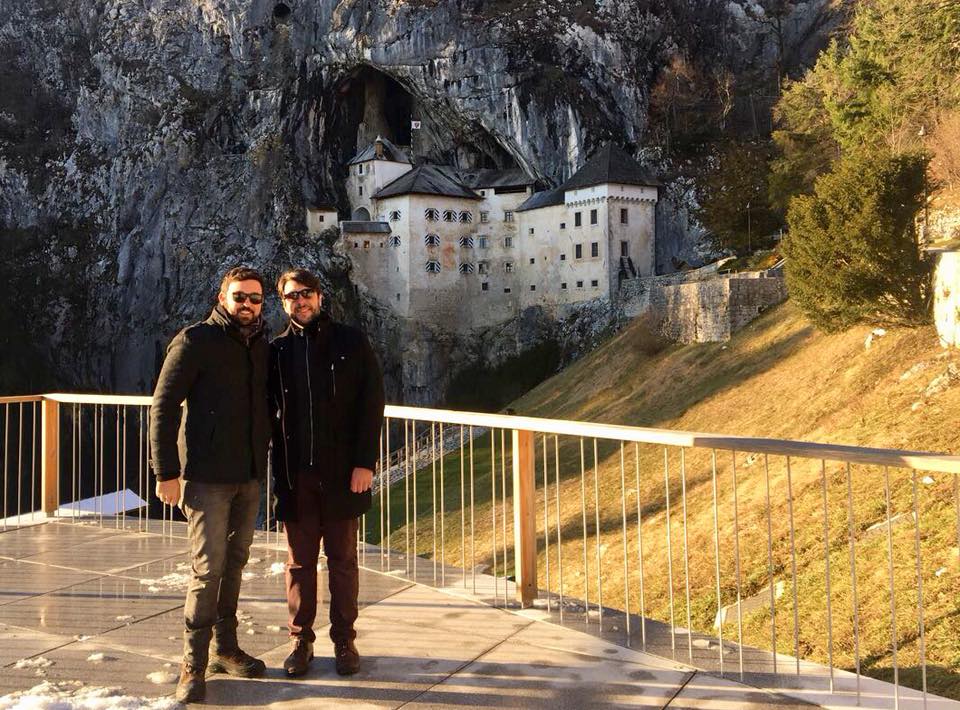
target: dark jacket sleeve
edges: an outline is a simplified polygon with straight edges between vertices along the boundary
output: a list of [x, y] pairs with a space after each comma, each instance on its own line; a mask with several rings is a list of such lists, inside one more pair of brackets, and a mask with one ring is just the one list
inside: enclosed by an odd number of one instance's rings
[[360, 404], [356, 443], [354, 455], [354, 466], [373, 470], [379, 457], [380, 440], [385, 400], [382, 375], [379, 363], [366, 336], [361, 335], [361, 348], [364, 365], [363, 370], [364, 374], [360, 389]]
[[189, 333], [184, 329], [170, 342], [153, 396], [150, 420], [150, 439], [154, 472], [158, 480], [163, 481], [179, 477], [181, 466], [177, 442], [182, 413], [181, 406], [188, 394], [200, 370], [200, 360], [197, 344], [191, 341]]

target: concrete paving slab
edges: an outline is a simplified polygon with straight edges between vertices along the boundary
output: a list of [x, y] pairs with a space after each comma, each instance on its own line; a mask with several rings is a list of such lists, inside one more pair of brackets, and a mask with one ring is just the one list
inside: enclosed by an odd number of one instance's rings
[[163, 538], [155, 535], [121, 532], [98, 540], [93, 544], [63, 548], [54, 546], [28, 557], [31, 562], [106, 573], [119, 572], [152, 561], [184, 553], [187, 548], [187, 542], [178, 538]]
[[74, 638], [52, 634], [42, 633], [32, 630], [19, 629], [0, 624], [0, 667], [11, 665], [18, 660], [47, 652], [73, 642]]
[[183, 605], [181, 596], [154, 596], [144, 592], [138, 581], [111, 577], [101, 577], [94, 580], [46, 594], [32, 597], [0, 606], [0, 622], [12, 626], [68, 636], [95, 635]]
[[111, 537], [111, 532], [84, 525], [73, 525], [58, 523], [48, 523], [34, 526], [19, 528], [9, 528], [5, 531], [0, 532], [0, 558], [20, 559], [54, 549], [75, 548]]
[[[80, 681], [89, 686], [121, 687], [127, 694], [152, 697], [171, 694], [175, 688], [177, 668], [163, 660], [103, 647], [95, 643], [85, 642], [71, 644], [25, 660], [21, 667], [8, 666], [0, 676], [0, 695], [29, 689], [44, 681]], [[165, 682], [156, 683], [147, 677], [151, 674], [157, 674], [156, 680]], [[102, 654], [102, 658], [96, 661], [96, 654]]]
[[66, 587], [96, 578], [96, 573], [84, 572], [15, 560], [1, 560], [0, 565], [0, 606], [26, 598]]
[[719, 678], [699, 671], [683, 687], [666, 707], [670, 710], [809, 710], [815, 706], [744, 685], [731, 680]]

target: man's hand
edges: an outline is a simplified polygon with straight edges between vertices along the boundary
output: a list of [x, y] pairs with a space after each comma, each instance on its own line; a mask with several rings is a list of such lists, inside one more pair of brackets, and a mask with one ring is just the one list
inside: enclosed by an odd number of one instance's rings
[[352, 472], [350, 490], [354, 493], [362, 493], [368, 490], [372, 487], [373, 475], [373, 471], [367, 468], [355, 467]]
[[177, 478], [164, 481], [157, 481], [155, 491], [158, 498], [165, 504], [176, 505], [179, 503], [181, 490], [180, 483], [180, 478]]

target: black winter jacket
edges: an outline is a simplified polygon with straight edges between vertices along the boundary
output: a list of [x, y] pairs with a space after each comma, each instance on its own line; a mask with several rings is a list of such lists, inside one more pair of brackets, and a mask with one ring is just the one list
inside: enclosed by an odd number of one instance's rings
[[209, 318], [186, 328], [176, 335], [169, 345], [153, 396], [150, 424], [153, 469], [159, 481], [173, 479], [182, 474], [183, 479], [209, 483], [238, 483], [265, 477], [271, 426], [268, 413], [267, 384], [269, 345], [261, 328], [248, 341], [225, 312], [216, 307]]
[[[271, 343], [269, 386], [272, 422], [274, 426], [271, 458], [274, 483], [276, 519], [282, 521], [296, 519], [295, 494], [298, 475], [318, 475], [322, 489], [322, 515], [324, 520], [341, 520], [360, 516], [371, 507], [371, 492], [356, 494], [350, 491], [351, 474], [355, 467], [374, 469], [378, 460], [384, 405], [382, 374], [376, 357], [365, 335], [355, 328], [332, 321], [326, 313], [322, 313], [303, 330], [292, 324]], [[309, 372], [300, 372], [297, 368], [307, 368]]]

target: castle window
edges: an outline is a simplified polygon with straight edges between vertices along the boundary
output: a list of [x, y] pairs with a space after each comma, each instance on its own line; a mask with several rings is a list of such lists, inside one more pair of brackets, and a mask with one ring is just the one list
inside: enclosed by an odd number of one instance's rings
[[566, 228], [566, 224], [565, 222], [561, 222], [560, 224], [560, 228], [561, 230], [565, 230]]
[[459, 215], [459, 221], [462, 223], [472, 223], [473, 217], [472, 212], [468, 211], [461, 211]]
[[353, 242], [353, 247], [356, 248], [360, 247], [359, 246], [359, 243], [356, 241]]
[[561, 254], [560, 256], [560, 260], [563, 261], [567, 260], [566, 259], [566, 255], [565, 254]]
[[471, 263], [461, 263], [458, 269], [460, 274], [471, 274], [475, 272], [475, 266]]
[[435, 234], [427, 234], [424, 238], [424, 242], [426, 246], [431, 247], [436, 247], [440, 245], [440, 239], [439, 235]]
[[320, 223], [324, 223], [325, 219], [325, 216], [323, 215], [319, 215], [319, 221]]
[[481, 196], [485, 197], [486, 195], [486, 190], [481, 190], [480, 193]]
[[401, 239], [399, 235], [392, 235], [390, 238], [390, 243], [392, 247], [399, 247], [401, 244]]
[[567, 284], [566, 282], [562, 282], [561, 285], [561, 290], [567, 290]]
[[599, 257], [599, 242], [591, 242], [591, 257]]
[[578, 259], [582, 259], [582, 244], [576, 244], [575, 247], [575, 258]]
[[485, 235], [480, 235], [478, 238], [478, 244], [479, 248], [484, 249], [488, 249], [488, 237]]
[[590, 225], [594, 225], [598, 224], [598, 210], [593, 208], [590, 212]]
[[434, 260], [426, 261], [425, 268], [428, 273], [439, 273], [441, 270], [441, 266], [439, 261]]
[[598, 280], [591, 280], [591, 287], [596, 288], [598, 287]]
[[460, 247], [464, 248], [468, 248], [472, 249], [474, 246], [474, 238], [471, 236], [463, 236], [459, 238], [459, 243]]
[[531, 258], [530, 257], [529, 262], [531, 265], [535, 264], [535, 258]]
[[504, 237], [504, 241], [503, 243], [504, 247], [508, 248], [512, 248], [513, 246], [513, 237], [509, 236], [508, 237]]
[[583, 288], [583, 282], [582, 280], [578, 280], [576, 283], [576, 287], [579, 288]]
[[512, 262], [505, 262], [504, 265], [504, 269], [505, 273], [513, 273], [514, 269], [514, 266]]
[[580, 212], [576, 212], [574, 216], [575, 218], [575, 227], [581, 227], [582, 225], [582, 213]]
[[362, 196], [363, 194], [363, 187], [362, 185], [358, 187], [358, 192], [359, 196]]
[[627, 208], [620, 208], [620, 223], [624, 225], [629, 224], [629, 212]]
[[480, 214], [480, 219], [481, 223], [488, 223], [489, 221], [489, 212], [485, 211], [481, 211]]
[[514, 221], [514, 212], [512, 211], [505, 211], [504, 214], [504, 222], [511, 223]]
[[530, 290], [531, 292], [536, 291], [536, 285], [530, 285]]
[[358, 165], [358, 170], [357, 174], [359, 175], [363, 175], [364, 173], [364, 166], [362, 163]]
[[439, 221], [440, 217], [440, 213], [438, 209], [434, 208], [427, 208], [425, 211], [425, 218], [429, 221]]
[[482, 282], [481, 285], [481, 290], [484, 291], [488, 291], [489, 289], [489, 283], [487, 282]]
[[401, 213], [398, 209], [390, 212], [389, 219], [393, 222], [400, 221], [401, 217]]
[[621, 256], [625, 257], [629, 255], [629, 245], [627, 241], [621, 241], [620, 246], [621, 244]]
[[511, 293], [511, 288], [507, 287], [505, 288], [504, 289], [504, 293], [508, 294]]
[[529, 227], [528, 233], [529, 235], [533, 235], [535, 232], [535, 230], [532, 226], [530, 229]]
[[489, 262], [485, 261], [479, 261], [478, 264], [478, 272], [481, 274], [489, 274]]
[[363, 248], [365, 249], [369, 249], [370, 247], [370, 241], [368, 240], [364, 240], [363, 243]]
[[443, 213], [443, 221], [448, 222], [457, 222], [457, 212], [453, 210], [445, 210]]

